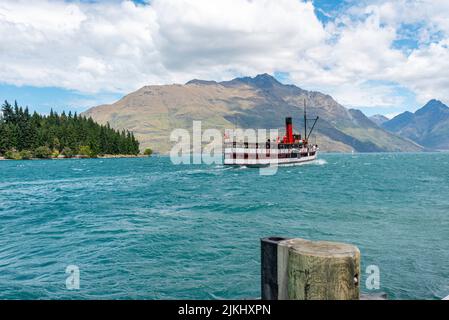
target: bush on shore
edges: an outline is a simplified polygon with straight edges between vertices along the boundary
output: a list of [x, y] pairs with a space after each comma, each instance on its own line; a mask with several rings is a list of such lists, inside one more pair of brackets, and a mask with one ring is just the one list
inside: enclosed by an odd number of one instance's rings
[[29, 160], [33, 158], [33, 153], [31, 151], [27, 150], [23, 150], [21, 151], [20, 151], [19, 155], [22, 160]]
[[52, 156], [52, 152], [49, 147], [43, 146], [42, 146], [35, 149], [34, 154], [36, 158], [47, 159], [51, 157]]
[[6, 151], [4, 156], [5, 156], [6, 159], [17, 160], [21, 160], [22, 158], [20, 154], [20, 153], [15, 150], [9, 150], [7, 151]]
[[144, 155], [151, 156], [153, 154], [153, 150], [150, 148], [146, 148], [144, 152]]
[[97, 156], [97, 154], [89, 147], [91, 146], [81, 146], [80, 145], [78, 154], [81, 155], [86, 156], [92, 158], [98, 157]]
[[66, 147], [62, 150], [61, 154], [66, 157], [69, 158], [73, 157], [75, 154], [72, 149], [68, 148], [70, 147]]

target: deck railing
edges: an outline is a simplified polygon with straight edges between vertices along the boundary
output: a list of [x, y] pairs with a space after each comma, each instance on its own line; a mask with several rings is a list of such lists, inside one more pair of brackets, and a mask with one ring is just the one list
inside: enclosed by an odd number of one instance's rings
[[301, 143], [289, 144], [270, 142], [255, 143], [243, 142], [224, 142], [224, 147], [227, 148], [235, 148], [256, 149], [283, 149], [302, 148], [304, 145]]

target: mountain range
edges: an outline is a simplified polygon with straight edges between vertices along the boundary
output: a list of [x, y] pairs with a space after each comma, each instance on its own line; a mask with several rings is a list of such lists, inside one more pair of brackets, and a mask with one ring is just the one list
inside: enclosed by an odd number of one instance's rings
[[419, 144], [429, 150], [449, 150], [449, 107], [437, 100], [430, 100], [428, 103], [414, 113], [408, 112], [408, 111], [401, 114], [388, 121], [382, 123], [381, 127], [391, 132], [413, 141]]
[[422, 146], [406, 137], [402, 137], [375, 123], [358, 110], [344, 108], [329, 95], [314, 91], [307, 91], [296, 86], [283, 84], [268, 74], [262, 74], [254, 77], [243, 77], [221, 82], [200, 80], [195, 79], [183, 84], [145, 86], [112, 104], [98, 106], [87, 110], [84, 114], [103, 124], [107, 122], [114, 128], [132, 130], [141, 143], [142, 148], [149, 147], [161, 153], [166, 153], [171, 149], [170, 134], [174, 128], [192, 129], [192, 120], [202, 120], [202, 129], [213, 128], [223, 130], [227, 128], [278, 128], [284, 132], [284, 121], [287, 116], [293, 117], [294, 131], [303, 132], [303, 107], [305, 99], [309, 118], [319, 116], [320, 118], [311, 140], [317, 143], [322, 151], [343, 152], [357, 151], [362, 152], [405, 151], [422, 151]]
[[385, 116], [380, 114], [375, 114], [377, 115], [370, 116], [369, 119], [373, 122], [379, 126], [382, 126], [382, 124], [390, 120], [390, 119]]

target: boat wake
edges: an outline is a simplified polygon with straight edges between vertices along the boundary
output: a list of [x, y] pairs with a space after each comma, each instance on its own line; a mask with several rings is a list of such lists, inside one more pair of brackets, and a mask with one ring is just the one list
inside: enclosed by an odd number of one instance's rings
[[318, 159], [314, 161], [310, 164], [319, 165], [326, 165], [327, 163], [327, 161], [323, 159]]
[[[320, 166], [328, 164], [327, 160], [321, 159], [315, 159], [317, 160], [313, 160], [305, 162], [292, 163], [274, 164], [270, 164], [273, 166], [281, 168], [282, 167], [305, 166], [303, 165], [316, 165]], [[228, 169], [239, 170], [252, 169], [259, 168], [269, 168], [269, 166], [259, 167], [253, 166], [255, 167], [243, 165], [238, 165], [240, 166], [225, 167], [220, 170], [224, 170]]]

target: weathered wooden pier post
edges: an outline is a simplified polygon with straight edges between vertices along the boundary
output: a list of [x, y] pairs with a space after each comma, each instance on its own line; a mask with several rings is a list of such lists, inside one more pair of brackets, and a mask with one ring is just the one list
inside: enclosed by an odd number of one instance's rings
[[277, 237], [261, 238], [261, 281], [262, 299], [273, 300], [283, 300], [287, 299], [298, 300], [358, 300], [360, 296], [360, 250], [355, 246], [341, 243], [322, 241], [311, 241], [303, 239], [293, 239]]

